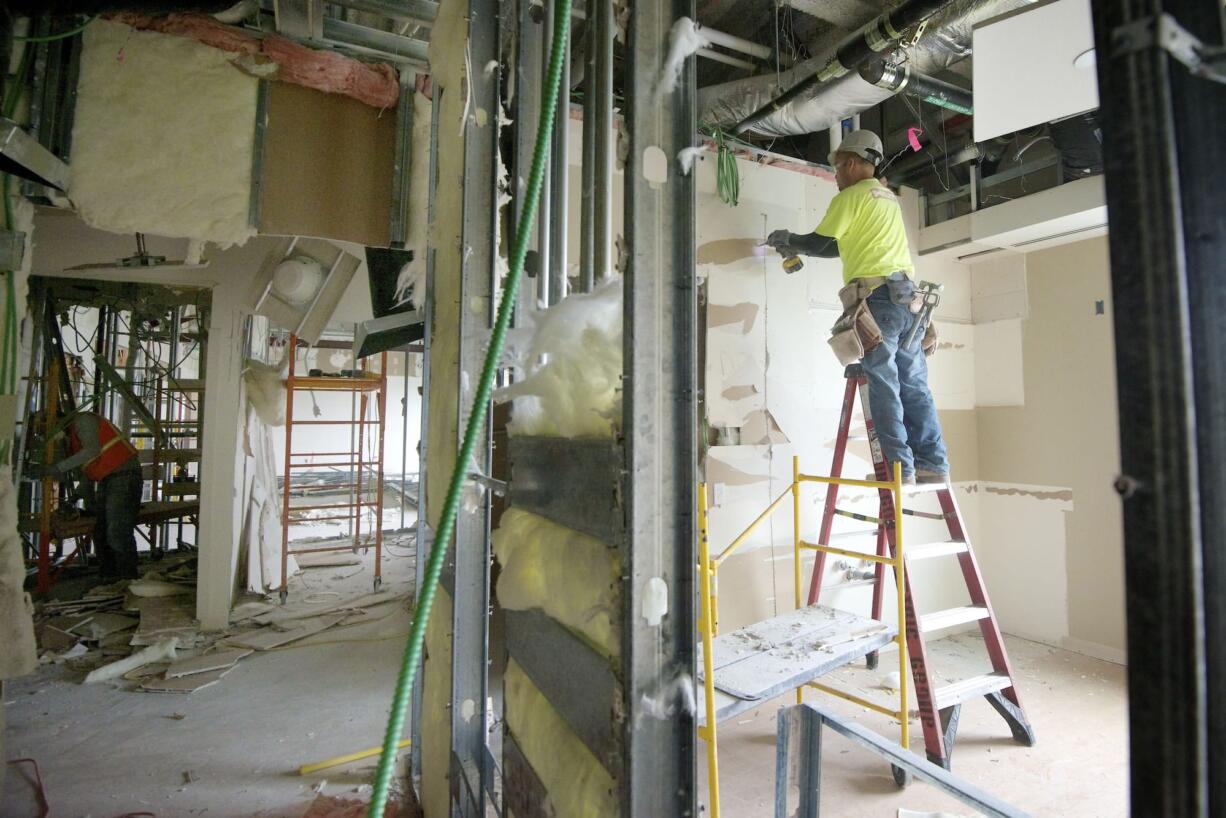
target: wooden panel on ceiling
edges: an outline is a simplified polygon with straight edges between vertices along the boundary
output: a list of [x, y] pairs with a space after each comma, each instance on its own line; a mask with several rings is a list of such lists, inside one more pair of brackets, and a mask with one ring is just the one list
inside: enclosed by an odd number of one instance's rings
[[394, 111], [376, 109], [351, 98], [275, 81], [269, 83], [267, 127], [264, 144], [259, 233], [269, 235], [301, 235], [350, 241], [372, 246], [387, 246], [389, 239], [396, 119]]

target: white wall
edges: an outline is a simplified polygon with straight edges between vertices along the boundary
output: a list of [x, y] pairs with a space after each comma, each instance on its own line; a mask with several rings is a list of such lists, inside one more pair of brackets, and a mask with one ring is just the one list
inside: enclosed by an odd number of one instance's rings
[[[705, 382], [708, 421], [714, 426], [741, 427], [741, 445], [716, 445], [708, 451], [704, 474], [712, 485], [711, 538], [713, 551], [722, 550], [790, 484], [794, 454], [803, 473], [828, 474], [845, 383], [843, 368], [826, 345], [829, 329], [841, 311], [836, 294], [842, 284], [839, 260], [806, 259], [803, 271], [786, 275], [777, 254], [756, 247], [773, 228], [809, 232], [816, 226], [837, 190], [829, 172], [803, 173], [739, 159], [742, 193], [737, 207], [725, 206], [715, 193], [714, 155], [706, 152], [696, 165], [698, 273], [706, 282], [708, 316]], [[736, 627], [790, 610], [794, 603], [793, 526], [788, 502], [720, 569], [720, 627]], [[959, 263], [917, 259], [917, 277], [946, 284], [939, 320], [943, 348], [931, 362], [931, 384], [943, 416], [973, 415], [975, 405], [969, 268]], [[956, 566], [916, 568], [917, 587], [923, 587], [922, 611], [962, 604], [965, 594]], [[802, 500], [801, 527], [804, 539], [816, 541], [825, 492], [808, 485]], [[872, 589], [850, 584], [846, 589], [823, 592], [822, 601], [862, 613], [868, 613]], [[862, 477], [872, 471], [866, 443], [851, 443], [843, 474]], [[943, 538], [941, 525], [919, 520], [909, 528], [914, 542]], [[842, 505], [875, 514], [876, 498], [864, 492], [845, 492]], [[910, 232], [915, 233], [919, 203], [909, 194], [903, 198]], [[749, 423], [767, 430], [765, 411], [778, 430], [746, 440]], [[866, 524], [836, 517], [835, 532], [866, 530]], [[871, 534], [839, 544], [871, 551], [874, 541]], [[829, 559], [824, 584], [843, 584]], [[813, 557], [802, 556], [806, 594]], [[864, 432], [858, 411], [851, 433]], [[956, 473], [964, 458], [953, 451]]]

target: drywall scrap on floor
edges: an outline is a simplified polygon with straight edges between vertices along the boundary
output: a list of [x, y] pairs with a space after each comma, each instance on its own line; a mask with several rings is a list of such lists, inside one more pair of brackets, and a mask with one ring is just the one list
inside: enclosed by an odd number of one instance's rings
[[233, 66], [229, 54], [181, 37], [141, 31], [107, 20], [96, 20], [85, 30], [75, 113], [70, 197], [88, 225], [119, 233], [145, 232], [165, 236], [216, 242], [221, 245], [242, 244], [255, 233], [249, 217], [258, 81]]
[[590, 293], [572, 295], [535, 316], [535, 326], [531, 331], [518, 333], [509, 341], [507, 357], [526, 377], [496, 393], [496, 400], [514, 399], [512, 419], [508, 427], [511, 434], [559, 437], [611, 437], [620, 425], [622, 401], [622, 279], [614, 278]]
[[510, 610], [540, 609], [560, 623], [581, 636], [607, 658], [619, 653], [619, 634], [615, 624], [618, 620], [618, 587], [619, 567], [616, 552], [601, 541], [538, 516], [512, 507], [502, 515], [500, 526], [492, 535], [494, 552], [501, 566], [497, 589], [498, 599], [503, 608]]
[[507, 666], [504, 689], [507, 725], [524, 755], [540, 779], [552, 802], [557, 816], [571, 818], [605, 818], [619, 814], [618, 802], [615, 796], [613, 779], [584, 743], [571, 729], [515, 661], [511, 660]]

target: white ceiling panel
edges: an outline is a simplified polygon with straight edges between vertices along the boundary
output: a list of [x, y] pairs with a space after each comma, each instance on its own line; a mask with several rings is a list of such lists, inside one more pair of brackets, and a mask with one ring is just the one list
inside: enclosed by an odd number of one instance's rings
[[974, 139], [981, 141], [1098, 108], [1098, 95], [1094, 61], [1085, 56], [1094, 46], [1089, 0], [1056, 0], [976, 26], [973, 36]]

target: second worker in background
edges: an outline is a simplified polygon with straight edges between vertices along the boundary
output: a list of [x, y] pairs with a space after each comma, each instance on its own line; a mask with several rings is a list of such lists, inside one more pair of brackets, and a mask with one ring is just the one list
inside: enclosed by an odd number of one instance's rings
[[922, 343], [918, 336], [911, 348], [904, 343], [916, 319], [911, 306], [916, 297], [913, 265], [898, 197], [876, 177], [883, 158], [882, 142], [874, 133], [862, 130], [849, 133], [830, 157], [839, 190], [815, 232], [803, 235], [780, 229], [771, 233], [766, 242], [785, 256], [807, 255], [842, 259], [844, 288], [839, 293], [844, 310], [830, 343], [845, 365], [859, 359], [868, 382], [870, 410], [887, 461], [900, 463], [905, 483], [947, 483], [949, 463], [934, 402], [927, 380], [926, 351], [935, 347], [935, 335], [930, 326]]

